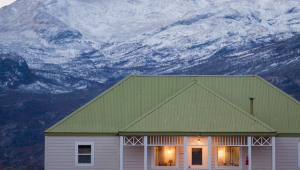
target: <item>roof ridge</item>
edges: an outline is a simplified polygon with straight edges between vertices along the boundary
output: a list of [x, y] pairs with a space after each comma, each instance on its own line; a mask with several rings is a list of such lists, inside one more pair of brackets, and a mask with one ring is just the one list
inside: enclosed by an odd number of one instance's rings
[[190, 83], [186, 86], [177, 92], [166, 99], [162, 102], [157, 105], [152, 109], [147, 112], [143, 115], [136, 119], [131, 123], [122, 129], [118, 131], [121, 132], [127, 129], [131, 126], [133, 125], [147, 116], [152, 113], [152, 112], [160, 107], [166, 103], [180, 94], [191, 86], [196, 83], [196, 81], [192, 81], [194, 82]]
[[253, 119], [270, 130], [277, 132], [276, 131], [276, 130], [266, 124], [257, 118], [251, 115], [244, 110], [239, 107], [225, 98], [218, 94], [212, 90], [210, 89], [198, 82], [196, 82], [196, 84], [209, 91], [216, 96], [225, 102], [229, 104], [233, 107], [237, 109], [243, 113], [247, 116]]
[[114, 85], [99, 95], [93, 99], [76, 110], [58, 122], [43, 132], [49, 132], [56, 127], [65, 121], [73, 116], [80, 111], [94, 102], [103, 96], [107, 93], [115, 88], [121, 84], [126, 81], [130, 78], [134, 76], [132, 75], [130, 75], [126, 77], [119, 82]]

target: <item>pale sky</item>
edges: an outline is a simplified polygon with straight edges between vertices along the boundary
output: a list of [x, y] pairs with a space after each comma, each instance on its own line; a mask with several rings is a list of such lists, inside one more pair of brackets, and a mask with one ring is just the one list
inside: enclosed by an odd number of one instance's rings
[[14, 2], [15, 1], [17, 0], [0, 0], [0, 8], [4, 6], [6, 6]]

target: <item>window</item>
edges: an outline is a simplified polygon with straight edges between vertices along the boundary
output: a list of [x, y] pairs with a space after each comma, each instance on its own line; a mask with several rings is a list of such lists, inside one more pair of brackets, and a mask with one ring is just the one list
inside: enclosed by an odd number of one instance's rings
[[75, 145], [75, 166], [94, 166], [94, 143], [92, 142], [76, 142]]
[[178, 147], [174, 146], [154, 146], [152, 150], [152, 163], [151, 168], [154, 169], [166, 169], [178, 167]]
[[239, 167], [240, 165], [240, 148], [237, 146], [218, 146], [217, 152], [218, 158], [218, 163], [217, 163], [219, 167]]

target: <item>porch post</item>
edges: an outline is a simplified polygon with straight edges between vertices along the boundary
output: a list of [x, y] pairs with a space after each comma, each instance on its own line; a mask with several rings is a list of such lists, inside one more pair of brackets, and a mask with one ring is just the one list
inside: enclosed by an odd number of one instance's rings
[[184, 170], [187, 170], [188, 166], [187, 168], [187, 136], [184, 136]]
[[248, 170], [251, 170], [251, 152], [252, 138], [251, 136], [248, 136], [247, 140], [248, 146]]
[[144, 141], [144, 170], [147, 170], [147, 136], [144, 136], [143, 143]]
[[120, 170], [123, 170], [123, 136], [120, 136]]
[[212, 140], [211, 136], [208, 136], [208, 170], [211, 170], [211, 140], [212, 142], [211, 138]]
[[273, 136], [272, 139], [272, 170], [275, 170], [276, 169], [275, 158], [275, 136]]

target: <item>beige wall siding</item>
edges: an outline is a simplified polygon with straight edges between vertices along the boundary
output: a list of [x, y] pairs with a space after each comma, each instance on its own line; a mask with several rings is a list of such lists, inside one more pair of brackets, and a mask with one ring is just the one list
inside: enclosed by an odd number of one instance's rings
[[211, 149], [211, 168], [215, 168], [215, 162], [217, 158], [216, 157], [216, 152], [217, 146], [212, 146]]
[[[80, 169], [89, 170], [89, 169], [93, 170], [97, 169], [98, 170], [115, 170], [119, 169], [119, 137], [103, 137], [105, 136], [97, 137], [61, 137], [47, 136], [45, 139], [46, 146], [45, 147], [45, 170], [67, 170]], [[75, 142], [94, 142], [94, 166], [88, 167], [83, 167], [75, 166]]]
[[[144, 167], [144, 147], [142, 146], [124, 146], [123, 149], [123, 169], [126, 170], [142, 170]], [[147, 168], [150, 170], [151, 168], [151, 147], [147, 147]]]
[[300, 143], [300, 138], [298, 137], [276, 137], [275, 143], [276, 149], [276, 170], [295, 170], [300, 169], [298, 166], [298, 143]]
[[[252, 162], [252, 170], [271, 170], [272, 166], [272, 147], [268, 146], [254, 146], [251, 148]], [[242, 161], [242, 170], [248, 170], [248, 165], [244, 165], [246, 164], [246, 158], [248, 155], [248, 148], [249, 147], [246, 146], [242, 147], [242, 153], [241, 157]]]
[[[255, 170], [269, 169], [271, 170], [272, 168], [272, 147], [268, 146], [263, 147], [259, 146], [253, 146], [252, 149], [252, 169]], [[246, 155], [247, 154], [248, 150], [247, 149]], [[245, 162], [244, 163], [245, 165]]]
[[[81, 169], [115, 170], [119, 170], [119, 137], [61, 137], [47, 136], [45, 139], [45, 170], [51, 170], [58, 169], [62, 170]], [[300, 143], [300, 137], [276, 137], [276, 170], [294, 170], [299, 169], [298, 166], [298, 143]], [[75, 167], [75, 142], [94, 142], [94, 167]], [[142, 146], [124, 146], [124, 170], [139, 170], [143, 169], [144, 149]], [[272, 165], [272, 147], [264, 147], [254, 146], [252, 149], [252, 170], [271, 169]], [[241, 162], [242, 166], [242, 170], [248, 170], [248, 166], [245, 163], [245, 159], [248, 154], [248, 147], [242, 147]], [[212, 158], [211, 160], [212, 168], [215, 168], [216, 154], [217, 147], [212, 147], [211, 151]], [[148, 147], [148, 170], [151, 170], [151, 147]], [[183, 163], [184, 155], [180, 153], [179, 156], [179, 168], [183, 168], [184, 161]], [[179, 146], [179, 153], [184, 151], [184, 146]]]
[[124, 146], [123, 149], [123, 166], [124, 170], [142, 170], [144, 166], [144, 147], [142, 146]]
[[184, 166], [184, 154], [180, 154], [180, 153], [184, 153], [184, 146], [179, 146], [179, 168], [183, 168]]

